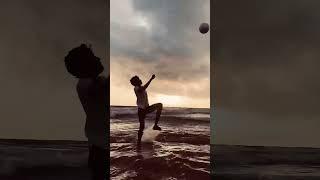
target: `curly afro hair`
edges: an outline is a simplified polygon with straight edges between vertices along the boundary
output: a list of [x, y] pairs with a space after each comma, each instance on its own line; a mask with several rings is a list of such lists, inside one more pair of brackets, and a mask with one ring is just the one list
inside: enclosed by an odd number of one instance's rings
[[141, 84], [140, 78], [138, 76], [134, 76], [130, 79], [130, 82], [133, 86], [137, 86]]
[[65, 58], [65, 60], [64, 60], [67, 71], [71, 74], [77, 78], [88, 78], [97, 77], [104, 69], [100, 61], [100, 58], [96, 57], [93, 53], [91, 49], [84, 44], [79, 45], [81, 46], [75, 48], [71, 50]]

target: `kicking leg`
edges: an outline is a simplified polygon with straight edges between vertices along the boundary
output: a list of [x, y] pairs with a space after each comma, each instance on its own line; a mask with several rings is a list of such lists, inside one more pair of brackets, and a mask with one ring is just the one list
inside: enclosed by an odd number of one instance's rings
[[153, 129], [156, 130], [161, 130], [161, 129], [158, 125], [158, 124], [161, 114], [163, 106], [162, 103], [158, 103], [154, 104], [148, 107], [147, 109], [147, 113], [150, 113], [156, 110], [156, 114], [155, 123]]

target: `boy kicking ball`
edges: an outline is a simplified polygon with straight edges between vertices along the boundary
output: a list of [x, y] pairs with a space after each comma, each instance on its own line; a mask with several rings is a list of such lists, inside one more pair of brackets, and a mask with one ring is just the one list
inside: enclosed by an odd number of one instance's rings
[[155, 78], [155, 75], [152, 75], [152, 76], [148, 82], [144, 85], [142, 85], [142, 82], [138, 76], [135, 76], [130, 79], [131, 84], [134, 86], [134, 90], [137, 98], [138, 114], [140, 125], [138, 133], [138, 146], [141, 142], [141, 140], [145, 126], [145, 119], [146, 115], [156, 110], [155, 125], [154, 123], [153, 129], [155, 130], [159, 130], [160, 132], [161, 128], [158, 125], [158, 121], [159, 121], [163, 106], [162, 103], [157, 103], [150, 106], [149, 107], [148, 97], [146, 89], [150, 85], [151, 81]]

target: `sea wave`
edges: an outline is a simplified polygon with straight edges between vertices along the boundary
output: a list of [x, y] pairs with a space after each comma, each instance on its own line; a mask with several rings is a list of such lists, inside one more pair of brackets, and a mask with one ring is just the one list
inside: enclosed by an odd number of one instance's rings
[[[111, 149], [111, 163], [113, 167], [111, 169], [111, 179], [117, 179], [115, 180], [126, 179], [192, 179], [199, 178], [210, 179], [210, 174], [208, 166], [211, 164], [207, 157], [209, 156], [208, 152], [209, 146], [205, 146], [200, 149], [199, 146], [191, 146], [183, 143], [174, 145], [170, 143], [166, 144], [159, 143], [147, 144], [142, 146], [142, 150], [137, 150], [136, 147], [129, 143], [113, 143]], [[182, 151], [182, 146], [185, 149]]]
[[146, 136], [149, 141], [143, 141], [141, 146], [136, 146], [137, 134], [139, 127], [135, 108], [123, 108], [126, 110], [121, 112], [121, 107], [116, 107], [113, 112], [116, 118], [111, 118], [110, 123], [111, 127], [110, 132], [111, 179], [117, 180], [128, 179], [152, 179], [157, 180], [166, 179], [170, 180], [177, 179], [210, 179], [210, 134], [209, 109], [175, 108], [165, 108], [160, 119], [159, 124], [162, 129], [161, 132], [154, 133], [152, 129], [154, 121], [154, 114], [150, 114], [146, 119], [146, 129], [142, 139]]
[[[172, 121], [177, 120], [190, 121], [210, 121], [210, 111], [209, 109], [195, 108], [164, 108], [162, 112], [161, 118], [162, 117], [167, 119], [165, 120]], [[110, 117], [113, 119], [137, 119], [137, 108], [135, 107], [124, 107], [112, 106], [110, 112]], [[156, 114], [154, 113], [156, 112], [152, 113], [150, 114]]]

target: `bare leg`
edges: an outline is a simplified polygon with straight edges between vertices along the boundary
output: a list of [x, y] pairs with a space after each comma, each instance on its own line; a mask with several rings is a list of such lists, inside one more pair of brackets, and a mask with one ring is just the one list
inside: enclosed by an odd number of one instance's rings
[[157, 105], [157, 110], [156, 114], [155, 125], [157, 126], [161, 115], [163, 106], [162, 103], [155, 104]]
[[142, 143], [141, 142], [142, 137], [144, 129], [144, 123], [140, 123], [140, 127], [138, 133], [138, 144]]
[[138, 110], [139, 121], [140, 125], [138, 133], [138, 146], [141, 142], [141, 140], [145, 126], [145, 120], [144, 122], [145, 117], [145, 113], [144, 110]]
[[161, 130], [161, 129], [158, 125], [158, 123], [160, 119], [161, 114], [163, 106], [162, 103], [157, 103], [155, 104], [154, 104], [148, 107], [147, 109], [147, 113], [150, 113], [156, 110], [156, 114], [154, 128], [152, 129], [157, 130]]

